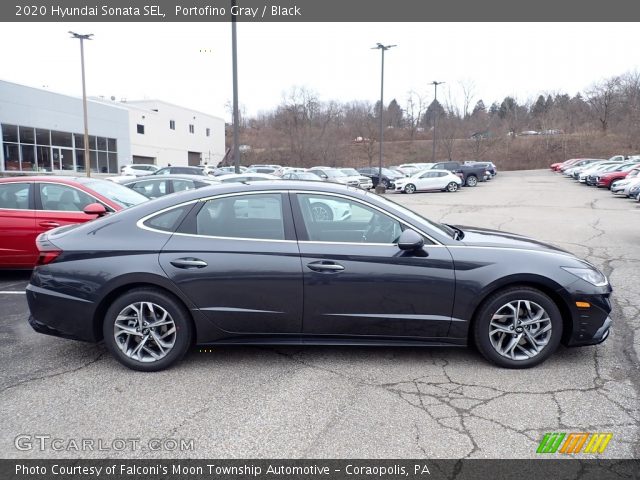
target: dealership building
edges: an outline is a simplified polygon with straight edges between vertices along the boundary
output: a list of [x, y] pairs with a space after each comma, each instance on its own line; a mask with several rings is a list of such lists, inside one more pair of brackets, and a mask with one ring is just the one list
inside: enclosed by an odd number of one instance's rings
[[[203, 164], [216, 165], [222, 160], [225, 150], [224, 119], [174, 105], [158, 100], [120, 101], [91, 98], [88, 103], [89, 149], [92, 172], [117, 174], [121, 165], [132, 163], [149, 163], [159, 165], [194, 165]], [[85, 172], [84, 129], [82, 99], [0, 80], [0, 172]]]

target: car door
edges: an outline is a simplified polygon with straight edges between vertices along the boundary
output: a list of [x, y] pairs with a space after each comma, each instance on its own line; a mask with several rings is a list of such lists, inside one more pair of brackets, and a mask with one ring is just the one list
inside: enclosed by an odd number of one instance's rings
[[302, 318], [302, 270], [287, 193], [274, 192], [252, 193], [219, 196], [200, 202], [181, 226], [179, 231], [170, 238], [160, 255], [160, 263], [167, 275], [175, 284], [220, 331], [236, 334], [300, 334]]
[[[50, 182], [36, 182], [35, 191], [35, 198], [36, 210], [35, 214], [36, 224], [36, 230], [38, 234], [57, 227], [69, 224], [82, 223], [96, 218], [96, 215], [87, 215], [82, 211], [86, 206], [92, 203], [103, 203], [81, 190], [69, 185]], [[113, 210], [105, 204], [105, 208], [109, 211]]]
[[33, 182], [8, 182], [0, 184], [0, 266], [5, 267], [31, 266], [35, 265], [38, 255], [35, 239], [37, 235], [33, 197]]
[[433, 186], [436, 184], [437, 180], [436, 178], [437, 172], [425, 171], [416, 181], [416, 186], [418, 190], [429, 190], [437, 187]]
[[[340, 336], [407, 337], [435, 338], [447, 335], [451, 319], [454, 297], [455, 277], [452, 259], [448, 249], [425, 236], [425, 245], [422, 250], [411, 253], [401, 251], [396, 243], [401, 231], [409, 226], [380, 209], [348, 197], [335, 194], [296, 193], [292, 202], [304, 276], [304, 306], [303, 333]], [[350, 215], [334, 215], [330, 218], [314, 214], [320, 204], [330, 206], [333, 211], [349, 209]]]

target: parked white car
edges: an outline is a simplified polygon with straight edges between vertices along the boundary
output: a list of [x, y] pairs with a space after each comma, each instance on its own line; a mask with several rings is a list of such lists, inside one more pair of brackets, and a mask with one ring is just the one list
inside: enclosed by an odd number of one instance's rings
[[350, 177], [354, 177], [358, 178], [360, 188], [367, 190], [373, 189], [373, 184], [372, 179], [361, 174], [357, 170], [353, 168], [345, 168], [347, 167], [338, 169], [344, 173], [344, 174]]
[[402, 192], [410, 194], [420, 191], [439, 190], [451, 192], [457, 191], [463, 183], [460, 177], [450, 171], [441, 169], [432, 169], [419, 172], [410, 177], [398, 179], [395, 183], [395, 188], [396, 192]]
[[120, 171], [121, 175], [130, 176], [140, 176], [153, 174], [155, 172], [161, 167], [149, 164], [131, 164], [121, 167]]
[[236, 174], [232, 174], [222, 175], [215, 177], [215, 180], [222, 183], [237, 182], [261, 181], [276, 180], [281, 180], [281, 178], [274, 175], [258, 173], [246, 172], [247, 173]]

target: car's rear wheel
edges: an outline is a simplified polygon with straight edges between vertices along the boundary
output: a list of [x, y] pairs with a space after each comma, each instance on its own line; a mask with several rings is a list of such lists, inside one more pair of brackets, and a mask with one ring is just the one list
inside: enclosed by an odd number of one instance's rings
[[104, 319], [103, 330], [105, 344], [118, 361], [131, 369], [143, 371], [158, 371], [169, 367], [182, 358], [190, 347], [193, 333], [188, 313], [182, 304], [170, 295], [152, 288], [144, 288], [133, 290], [119, 297], [108, 309]]
[[478, 181], [477, 177], [474, 175], [470, 175], [468, 176], [467, 176], [465, 184], [470, 187], [474, 187], [477, 185]]
[[415, 185], [411, 184], [407, 184], [404, 189], [405, 193], [410, 194], [411, 194], [415, 193], [416, 189]]
[[458, 184], [455, 182], [451, 182], [447, 185], [446, 190], [449, 192], [456, 192], [458, 189]]
[[524, 286], [511, 288], [497, 292], [486, 300], [476, 315], [473, 331], [475, 343], [481, 354], [487, 359], [500, 366], [508, 368], [526, 368], [534, 366], [546, 360], [558, 347], [562, 334], [563, 325], [560, 311], [554, 302], [544, 293], [536, 289]]

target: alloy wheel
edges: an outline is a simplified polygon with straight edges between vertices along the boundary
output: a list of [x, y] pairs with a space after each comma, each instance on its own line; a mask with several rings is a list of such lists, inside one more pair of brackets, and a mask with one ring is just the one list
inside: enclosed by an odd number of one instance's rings
[[163, 307], [151, 302], [135, 302], [122, 309], [115, 320], [113, 333], [116, 345], [129, 359], [144, 363], [155, 362], [165, 357], [175, 346], [177, 329], [174, 321], [170, 314]]
[[552, 325], [550, 316], [542, 306], [530, 300], [513, 300], [499, 308], [492, 316], [489, 326], [489, 338], [492, 346], [499, 355], [516, 361], [530, 359], [542, 352], [549, 342], [552, 335]]
[[405, 192], [409, 194], [411, 194], [415, 192], [416, 191], [416, 187], [412, 184], [409, 184], [405, 186]]
[[450, 182], [447, 186], [447, 191], [452, 192], [454, 192], [458, 190], [458, 186], [457, 183], [453, 182]]

